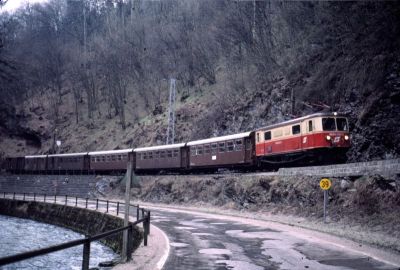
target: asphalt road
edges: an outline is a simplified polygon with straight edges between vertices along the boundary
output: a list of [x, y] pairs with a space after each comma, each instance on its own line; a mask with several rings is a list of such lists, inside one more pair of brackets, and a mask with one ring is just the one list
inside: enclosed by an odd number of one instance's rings
[[156, 211], [152, 210], [152, 223], [162, 229], [168, 236], [170, 243], [170, 254], [163, 269], [169, 270], [190, 269], [213, 269], [222, 270], [226, 269], [243, 270], [284, 269], [292, 270], [297, 269], [312, 269], [323, 270], [352, 269], [363, 270], [386, 269], [398, 270], [399, 268], [375, 260], [369, 257], [323, 241], [309, 240], [302, 237], [297, 237], [288, 231], [280, 231], [258, 226], [206, 217], [200, 214], [163, 211]]

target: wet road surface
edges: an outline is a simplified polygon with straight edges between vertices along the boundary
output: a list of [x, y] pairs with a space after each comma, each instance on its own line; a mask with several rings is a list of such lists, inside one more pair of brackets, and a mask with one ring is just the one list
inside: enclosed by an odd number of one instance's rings
[[398, 267], [387, 265], [364, 255], [323, 242], [301, 238], [287, 232], [281, 231], [229, 221], [223, 221], [194, 214], [187, 213], [152, 210], [152, 223], [160, 228], [168, 235], [170, 242], [170, 254], [163, 269], [172, 270], [202, 269], [206, 270], [213, 269], [221, 270], [228, 269], [238, 270], [287, 269], [301, 269], [334, 270], [355, 269], [360, 270], [389, 269], [398, 270]]

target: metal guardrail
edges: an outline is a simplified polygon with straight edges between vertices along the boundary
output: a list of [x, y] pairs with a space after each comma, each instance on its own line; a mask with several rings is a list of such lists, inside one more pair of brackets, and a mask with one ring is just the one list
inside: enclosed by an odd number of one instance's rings
[[[87, 237], [83, 239], [76, 240], [40, 249], [0, 258], [0, 266], [13, 263], [35, 257], [58, 251], [76, 246], [83, 245], [83, 252], [82, 269], [86, 270], [89, 269], [90, 253], [90, 248], [91, 242], [99, 240], [124, 231], [128, 231], [128, 241], [126, 251], [127, 252], [126, 257], [128, 261], [132, 259], [132, 246], [133, 226], [143, 222], [144, 236], [144, 245], [147, 246], [148, 238], [150, 231], [150, 211], [139, 207], [141, 206], [131, 204], [129, 205], [136, 208], [136, 221], [127, 226], [119, 228], [96, 235]], [[58, 203], [68, 206], [68, 202], [72, 200], [72, 206], [76, 207], [85, 206], [80, 208], [90, 209], [91, 204], [96, 205], [91, 209], [100, 210], [101, 203], [104, 203], [106, 208], [106, 214], [113, 209], [113, 205], [118, 217], [121, 205], [126, 205], [123, 203], [106, 200], [83, 198], [65, 195], [60, 197], [63, 199], [57, 201], [57, 195], [51, 196], [47, 196], [46, 194], [28, 193], [24, 193], [20, 194], [3, 192], [3, 198], [6, 199], [30, 201], [49, 203]]]

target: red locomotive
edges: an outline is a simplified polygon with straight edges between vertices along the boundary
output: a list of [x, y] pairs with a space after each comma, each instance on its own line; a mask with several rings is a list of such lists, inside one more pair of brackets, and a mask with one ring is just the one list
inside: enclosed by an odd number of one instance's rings
[[29, 156], [14, 158], [7, 158], [3, 164], [3, 168], [11, 172], [40, 173], [63, 173], [76, 172], [99, 173], [122, 171], [126, 169], [128, 161], [132, 161], [135, 171], [139, 173], [157, 173], [167, 171], [183, 172], [199, 170], [215, 170], [221, 168], [251, 169], [256, 168], [274, 168], [292, 163], [301, 164], [333, 162], [344, 161], [346, 157], [346, 152], [350, 146], [349, 124], [346, 117], [333, 113], [317, 113], [311, 115], [264, 127], [253, 131], [177, 144], [130, 149], [51, 155]]

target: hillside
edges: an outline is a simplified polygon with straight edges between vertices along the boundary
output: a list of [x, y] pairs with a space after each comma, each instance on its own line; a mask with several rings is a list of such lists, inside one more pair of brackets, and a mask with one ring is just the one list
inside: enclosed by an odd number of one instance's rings
[[83, 4], [53, 0], [43, 5], [28, 6], [14, 14], [1, 14], [1, 33], [4, 46], [0, 50], [0, 75], [0, 152], [1, 156], [46, 153], [53, 152], [54, 139], [63, 141], [59, 152], [73, 152], [164, 144], [166, 139], [169, 78], [177, 78], [176, 141], [182, 141], [240, 132], [314, 112], [325, 111], [340, 111], [350, 117], [353, 146], [348, 155], [350, 161], [398, 157], [400, 153], [400, 138], [397, 134], [400, 120], [400, 34], [398, 13], [400, 9], [398, 2], [330, 2], [172, 1], [164, 2], [142, 1], [115, 2], [107, 0], [90, 0]]

